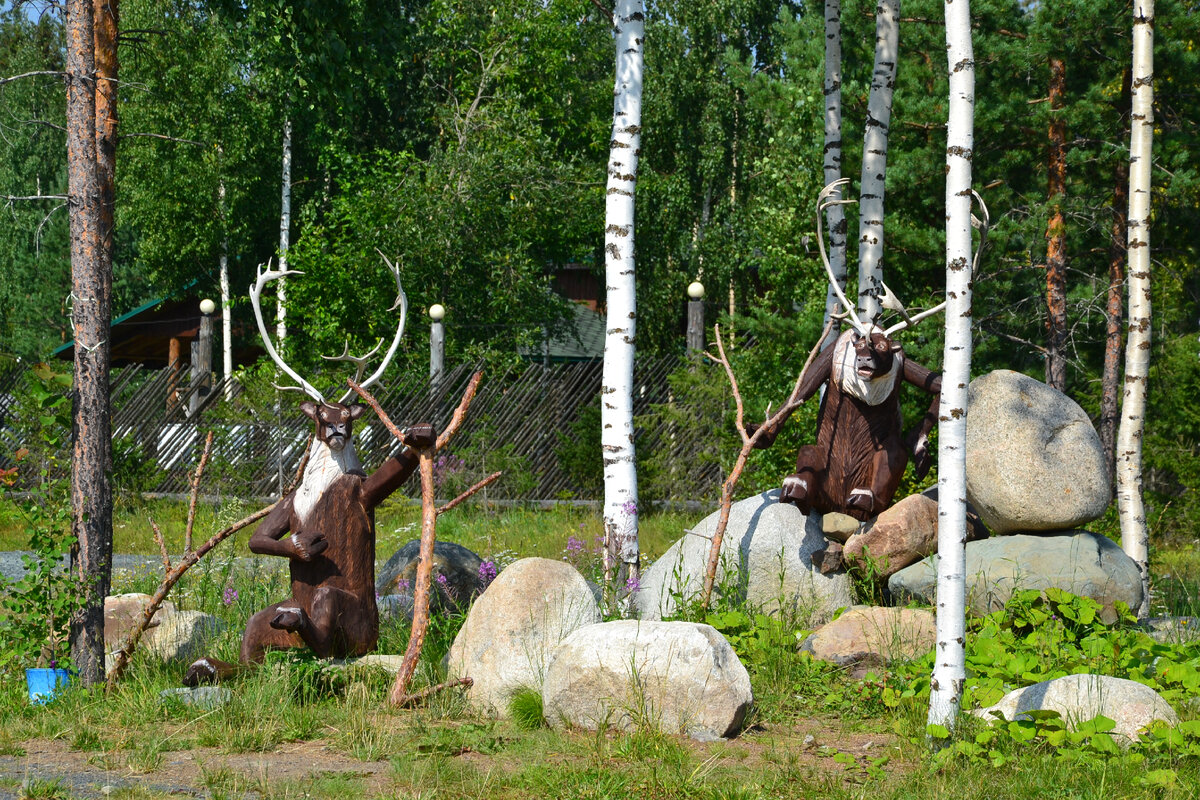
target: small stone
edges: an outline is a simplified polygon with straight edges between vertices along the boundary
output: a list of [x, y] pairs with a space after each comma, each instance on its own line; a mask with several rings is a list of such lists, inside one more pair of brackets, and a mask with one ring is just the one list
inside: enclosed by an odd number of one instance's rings
[[101, 786], [100, 791], [105, 796], [111, 795], [115, 791], [115, 787], [111, 785], [108, 784]]
[[802, 747], [806, 748], [810, 748], [814, 746], [816, 741], [814, 735], [808, 734], [803, 738], [802, 743]]
[[854, 518], [839, 512], [832, 512], [822, 516], [822, 533], [830, 540], [843, 544], [853, 535], [859, 531], [860, 522]]
[[826, 548], [812, 554], [812, 561], [822, 575], [827, 575], [841, 569], [844, 565], [842, 545], [836, 542], [830, 542]]

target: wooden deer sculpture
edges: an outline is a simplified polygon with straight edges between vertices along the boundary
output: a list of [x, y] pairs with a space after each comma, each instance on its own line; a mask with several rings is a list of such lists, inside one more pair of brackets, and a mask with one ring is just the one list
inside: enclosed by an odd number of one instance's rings
[[[242, 639], [240, 660], [243, 665], [261, 662], [267, 650], [308, 646], [319, 657], [360, 656], [374, 648], [378, 638], [379, 621], [375, 593], [375, 509], [415, 471], [419, 458], [412, 448], [432, 447], [436, 438], [433, 425], [415, 425], [405, 431], [405, 447], [368, 476], [363, 470], [352, 441], [352, 426], [366, 408], [358, 403], [345, 405], [354, 391], [347, 392], [336, 402], [327, 402], [319, 391], [288, 367], [272, 345], [264, 323], [260, 303], [262, 288], [269, 282], [298, 271], [260, 271], [249, 291], [262, 340], [273, 361], [298, 387], [276, 387], [300, 391], [312, 398], [301, 403], [299, 409], [315, 423], [314, 436], [300, 486], [281, 500], [250, 537], [251, 552], [290, 559], [291, 596], [251, 616]], [[342, 355], [328, 360], [353, 362], [356, 366], [355, 381], [365, 388], [377, 382], [394, 356], [403, 335], [408, 301], [401, 285], [398, 269], [384, 258], [396, 281], [400, 316], [395, 336], [380, 365], [365, 381], [360, 378], [381, 344], [362, 357], [350, 356], [348, 346]], [[201, 658], [190, 666], [184, 680], [190, 686], [227, 677], [235, 672], [235, 666], [214, 658]]]
[[[800, 448], [795, 472], [784, 479], [780, 500], [797, 505], [802, 511], [839, 512], [864, 521], [890, 506], [912, 451], [918, 477], [923, 477], [931, 463], [928, 438], [938, 419], [941, 384], [941, 376], [906, 357], [902, 346], [891, 336], [944, 309], [945, 303], [911, 316], [885, 285], [882, 306], [901, 315], [902, 321], [884, 330], [875, 318], [867, 325], [860, 320], [837, 282], [825, 253], [821, 217], [828, 205], [847, 201], [826, 201], [845, 180], [825, 186], [818, 201], [817, 232], [819, 251], [832, 287], [852, 328], [844, 332], [813, 361], [800, 386], [799, 398], [806, 401], [824, 385], [826, 391], [818, 412], [816, 444]], [[903, 438], [899, 394], [901, 382], [907, 382], [933, 395], [932, 403], [919, 425]], [[766, 448], [774, 442], [784, 418], [776, 427], [764, 431], [755, 447]]]

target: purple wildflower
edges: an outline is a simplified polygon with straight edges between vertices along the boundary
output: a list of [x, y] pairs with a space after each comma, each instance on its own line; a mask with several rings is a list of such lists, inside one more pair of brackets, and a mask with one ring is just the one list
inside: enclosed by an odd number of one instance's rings
[[631, 575], [626, 579], [625, 588], [627, 592], [637, 592], [640, 588], [640, 579], [635, 575]]
[[406, 578], [401, 578], [397, 584], [397, 588], [400, 593], [407, 593], [410, 591], [411, 585], [410, 581]]
[[581, 554], [584, 549], [584, 544], [582, 540], [574, 536], [569, 536], [566, 547], [566, 552], [571, 555]]
[[621, 507], [623, 512], [627, 515], [631, 516], [636, 514], [638, 510], [636, 501], [632, 500], [627, 500]]
[[480, 585], [485, 588], [497, 577], [498, 571], [494, 562], [490, 560], [485, 560], [480, 563], [478, 573]]
[[444, 574], [439, 573], [436, 578], [436, 581], [443, 587], [448, 587], [448, 580]]
[[234, 589], [232, 585], [227, 585], [224, 590], [222, 598], [223, 604], [227, 606], [231, 605], [238, 600], [238, 593], [236, 589]]

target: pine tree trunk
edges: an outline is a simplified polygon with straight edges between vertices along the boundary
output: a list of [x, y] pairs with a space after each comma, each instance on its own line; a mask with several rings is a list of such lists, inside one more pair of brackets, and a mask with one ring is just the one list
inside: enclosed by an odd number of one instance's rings
[[[111, 246], [111, 181], [104, 191], [105, 178], [99, 160], [100, 146], [108, 148], [115, 130], [114, 94], [97, 103], [96, 78], [115, 92], [106, 78], [115, 78], [115, 55], [105, 50], [97, 62], [97, 43], [115, 48], [115, 13], [97, 24], [93, 3], [86, 0], [69, 0], [66, 7], [67, 60], [67, 131], [72, 279], [72, 315], [75, 346], [75, 389], [71, 491], [72, 531], [77, 540], [72, 552], [72, 568], [86, 594], [83, 608], [72, 618], [70, 637], [72, 661], [85, 687], [97, 684], [104, 679], [103, 602], [111, 583], [112, 531], [111, 440], [108, 382], [110, 360], [111, 254], [104, 251]], [[107, 110], [103, 125], [99, 125], [98, 106]], [[114, 72], [96, 75], [98, 66]], [[106, 223], [104, 203], [110, 204]]]
[[971, 323], [972, 280], [971, 201], [975, 74], [970, 23], [970, 9], [967, 0], [945, 0], [945, 17], [950, 89], [946, 157], [946, 321], [940, 419], [939, 423], [938, 534], [938, 568], [936, 602], [936, 657], [931, 682], [929, 723], [954, 728], [960, 710], [965, 679], [966, 531], [966, 430], [972, 346]]
[[883, 272], [884, 242], [884, 208], [887, 150], [898, 54], [900, 0], [878, 0], [876, 11], [876, 43], [873, 79], [869, 93], [860, 184], [860, 204], [858, 267], [858, 301], [860, 318], [865, 322], [877, 319], [881, 311], [879, 296]]
[[[842, 70], [840, 0], [825, 0], [825, 70], [824, 87], [825, 105], [824, 184], [828, 185], [841, 178], [842, 154], [842, 120], [841, 97]], [[829, 232], [829, 261], [835, 278], [844, 291], [847, 279], [847, 225], [844, 205], [832, 205], [825, 211]], [[832, 287], [827, 290], [824, 320], [826, 324], [839, 303]], [[835, 337], [830, 337], [830, 345]]]
[[1128, 217], [1128, 326], [1125, 353], [1125, 386], [1117, 446], [1117, 494], [1123, 549], [1137, 564], [1141, 573], [1143, 592], [1142, 606], [1136, 611], [1140, 619], [1149, 615], [1149, 535], [1143, 500], [1142, 445], [1151, 337], [1151, 270], [1149, 226], [1150, 222], [1153, 121], [1153, 46], [1154, 0], [1134, 0], [1129, 210]]
[[1065, 196], [1066, 148], [1065, 123], [1055, 112], [1062, 109], [1065, 91], [1065, 63], [1060, 59], [1051, 57], [1049, 94], [1052, 117], [1049, 129], [1048, 184], [1047, 194], [1051, 210], [1046, 232], [1047, 246], [1046, 274], [1048, 323], [1048, 337], [1046, 359], [1046, 383], [1059, 391], [1066, 391], [1065, 349], [1066, 345], [1066, 276], [1064, 243], [1065, 225], [1061, 204]]
[[633, 388], [636, 318], [634, 223], [634, 204], [640, 142], [643, 71], [644, 8], [641, 0], [619, 0], [614, 11], [616, 54], [613, 128], [607, 181], [605, 243], [607, 298], [607, 315], [602, 394], [602, 448], [604, 464], [605, 587], [622, 591], [637, 580], [639, 562], [637, 477], [634, 455]]
[[[288, 267], [288, 258], [291, 209], [292, 125], [290, 117], [284, 120], [282, 146], [281, 190], [281, 205], [279, 251], [279, 270], [286, 271]], [[276, 283], [277, 295], [276, 320], [276, 347], [282, 349], [287, 334], [286, 313], [286, 277], [280, 277]]]
[[[1112, 207], [1113, 211], [1109, 253], [1109, 282], [1106, 309], [1106, 334], [1101, 389], [1100, 413], [1098, 429], [1111, 482], [1115, 477], [1115, 460], [1116, 436], [1119, 419], [1119, 394], [1123, 337], [1125, 274], [1125, 261], [1128, 256], [1126, 244], [1127, 235], [1129, 163], [1122, 159], [1115, 170]], [[1121, 99], [1117, 112], [1128, 127], [1128, 115], [1132, 99], [1130, 69], [1125, 69]]]

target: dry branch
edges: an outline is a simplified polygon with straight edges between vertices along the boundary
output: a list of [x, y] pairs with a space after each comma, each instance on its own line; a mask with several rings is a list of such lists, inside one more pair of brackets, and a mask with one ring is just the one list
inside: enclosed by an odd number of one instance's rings
[[725, 352], [718, 325], [714, 325], [715, 337], [720, 357], [710, 358], [723, 366], [730, 384], [737, 408], [736, 426], [743, 443], [734, 465], [722, 486], [722, 500], [717, 525], [712, 538], [701, 598], [702, 609], [708, 609], [715, 579], [723, 538], [729, 519], [734, 490], [747, 462], [750, 452], [767, 430], [773, 434], [803, 402], [800, 398], [801, 385], [809, 367], [831, 331], [836, 319], [831, 318], [807, 358], [798, 376], [791, 394], [787, 400], [774, 415], [769, 415], [766, 421], [752, 435], [747, 432], [744, 421], [744, 405], [736, 378]]
[[[482, 377], [482, 372], [474, 372], [461, 400], [445, 430], [438, 437], [433, 448], [423, 448], [419, 453], [422, 506], [422, 526], [419, 557], [414, 588], [414, 607], [412, 628], [403, 661], [389, 694], [389, 702], [397, 707], [413, 703], [421, 695], [409, 695], [407, 691], [422, 650], [429, 620], [429, 598], [432, 581], [432, 565], [436, 532], [437, 509], [434, 496], [433, 455], [446, 445], [462, 425]], [[351, 379], [348, 384], [375, 412], [388, 430], [401, 442], [405, 441], [404, 433], [393, 423], [373, 396]], [[478, 489], [494, 478], [488, 478]]]
[[473, 684], [473, 679], [470, 677], [464, 677], [455, 680], [441, 683], [421, 690], [412, 694], [405, 696], [398, 705], [398, 707], [405, 707], [414, 705], [427, 698], [437, 693], [446, 689], [458, 687], [470, 688]]
[[194, 474], [191, 487], [189, 507], [185, 533], [184, 554], [190, 553], [192, 549], [194, 524], [197, 504], [199, 484], [210, 455], [213, 438], [213, 433], [211, 429], [207, 434], [203, 451], [200, 462]]
[[437, 509], [437, 513], [440, 515], [454, 508], [469, 498], [476, 493], [494, 482], [503, 475], [503, 471], [497, 471], [488, 476], [475, 484], [458, 496]]
[[[161, 531], [151, 522], [162, 551], [166, 573], [162, 582], [143, 610], [141, 623], [130, 634], [121, 650], [117, 653], [114, 665], [107, 678], [106, 691], [112, 691], [123, 673], [139, 641], [149, 626], [155, 614], [171, 590], [181, 577], [205, 555], [232, 534], [264, 518], [279, 504], [276, 502], [236, 522], [212, 536], [206, 543], [193, 552], [185, 554], [179, 564], [173, 568], [169, 568], [169, 561]], [[281, 495], [283, 497], [290, 493], [299, 481], [307, 465], [309, 452], [307, 448], [293, 480]]]

